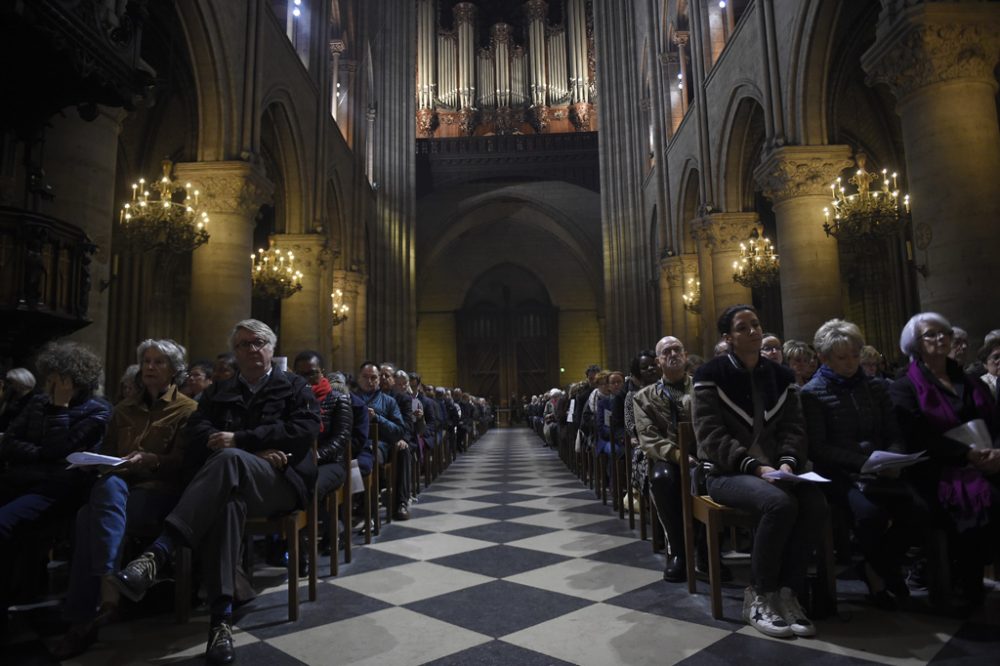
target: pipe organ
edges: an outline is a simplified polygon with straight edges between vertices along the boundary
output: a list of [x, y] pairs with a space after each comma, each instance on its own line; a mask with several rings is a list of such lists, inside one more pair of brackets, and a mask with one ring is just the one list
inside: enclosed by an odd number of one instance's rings
[[[417, 0], [417, 133], [429, 137], [536, 132], [590, 131], [594, 121], [592, 68], [593, 48], [592, 21], [587, 21], [592, 9], [588, 0], [527, 0], [499, 21], [495, 11], [488, 19], [491, 25], [481, 25], [481, 18], [491, 4], [480, 1], [483, 11], [473, 2], [450, 3], [445, 0]], [[441, 14], [450, 8], [451, 27], [442, 26]], [[550, 21], [555, 7], [558, 21]]]

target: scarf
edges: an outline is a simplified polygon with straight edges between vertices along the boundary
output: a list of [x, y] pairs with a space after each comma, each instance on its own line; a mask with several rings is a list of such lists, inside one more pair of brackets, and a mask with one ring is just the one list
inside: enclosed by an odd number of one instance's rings
[[[930, 423], [943, 432], [955, 427], [963, 422], [955, 412], [951, 402], [937, 383], [933, 381], [925, 365], [915, 359], [910, 364], [906, 373], [914, 388], [921, 411]], [[991, 397], [987, 388], [979, 382], [969, 381], [960, 371], [956, 373], [952, 372], [953, 361], [948, 360], [949, 375], [956, 383], [961, 382], [966, 392], [971, 394], [977, 415], [973, 418], [983, 418], [988, 424], [992, 422], [992, 412]]]

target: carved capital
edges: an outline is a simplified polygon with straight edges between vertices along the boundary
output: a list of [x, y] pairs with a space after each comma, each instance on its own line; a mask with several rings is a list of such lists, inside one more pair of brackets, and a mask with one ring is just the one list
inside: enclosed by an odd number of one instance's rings
[[660, 265], [661, 275], [665, 278], [669, 288], [683, 287], [685, 280], [685, 275], [690, 272], [692, 267], [691, 262], [686, 262], [682, 256], [677, 255], [666, 257], [660, 260]]
[[342, 40], [337, 39], [329, 41], [329, 51], [331, 56], [337, 56], [343, 53], [346, 49], [346, 43]]
[[732, 251], [738, 249], [741, 242], [745, 242], [750, 236], [753, 230], [759, 226], [759, 218], [757, 213], [714, 213], [691, 220], [691, 230], [692, 238], [712, 251]]
[[684, 48], [689, 44], [690, 38], [690, 33], [687, 31], [674, 31], [672, 38], [673, 43], [677, 45], [680, 48]]
[[867, 84], [886, 83], [899, 101], [922, 87], [941, 82], [959, 79], [969, 79], [987, 82], [996, 88], [997, 82], [993, 72], [1000, 56], [1000, 13], [988, 3], [973, 3], [967, 2], [947, 3], [925, 2], [894, 12], [883, 10], [878, 25], [876, 42], [862, 57], [862, 65], [868, 75]]
[[543, 0], [530, 0], [524, 4], [524, 8], [525, 14], [529, 21], [539, 20], [544, 22], [548, 14], [548, 4]]
[[261, 206], [271, 200], [274, 190], [274, 184], [266, 178], [262, 167], [252, 162], [229, 161], [176, 163], [174, 173], [178, 180], [192, 183], [193, 187], [200, 190], [202, 199], [208, 211], [214, 214], [237, 214], [244, 217], [253, 217]]
[[326, 248], [326, 236], [319, 234], [276, 234], [271, 237], [277, 247], [281, 248], [284, 252], [290, 251], [294, 253], [296, 266], [301, 268], [305, 273], [307, 268], [310, 274], [317, 275], [319, 270], [325, 263], [324, 252]]
[[453, 14], [456, 27], [465, 23], [472, 24], [475, 22], [477, 11], [477, 6], [470, 2], [459, 2], [453, 8]]
[[766, 197], [775, 203], [801, 196], [828, 194], [830, 185], [843, 170], [854, 164], [849, 146], [843, 145], [833, 146], [784, 146], [775, 149], [763, 157], [761, 162], [755, 170], [754, 177]]
[[338, 288], [342, 290], [344, 294], [353, 300], [359, 293], [366, 281], [366, 277], [364, 273], [356, 271], [338, 269], [333, 271], [333, 288]]

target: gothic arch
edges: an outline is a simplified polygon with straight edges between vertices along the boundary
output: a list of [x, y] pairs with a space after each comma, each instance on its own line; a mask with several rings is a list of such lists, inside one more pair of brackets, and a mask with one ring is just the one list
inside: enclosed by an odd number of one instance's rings
[[698, 217], [701, 203], [700, 183], [700, 174], [697, 166], [693, 159], [689, 159], [685, 164], [682, 171], [680, 195], [677, 199], [678, 210], [675, 218], [678, 222], [678, 228], [681, 232], [680, 247], [682, 253], [691, 253], [696, 252], [696, 247], [690, 233], [690, 225], [693, 220]]
[[215, 161], [228, 159], [239, 147], [241, 138], [236, 134], [241, 126], [237, 102], [242, 98], [237, 93], [231, 72], [234, 68], [223, 45], [229, 43], [220, 19], [216, 14], [216, 4], [205, 0], [195, 0], [191, 2], [176, 3], [177, 11], [186, 40], [190, 60], [192, 64], [198, 103], [198, 120], [197, 161]]
[[829, 143], [829, 66], [834, 55], [833, 48], [836, 28], [844, 3], [825, 0], [815, 0], [804, 4], [796, 20], [796, 29], [792, 31], [794, 41], [791, 50], [790, 72], [784, 99], [789, 108], [787, 113], [786, 136], [789, 142], [805, 145], [824, 145]]
[[753, 171], [758, 161], [765, 138], [763, 99], [759, 90], [751, 83], [742, 83], [733, 90], [728, 104], [724, 131], [719, 144], [719, 151], [716, 162], [720, 171], [717, 191], [722, 194], [719, 205], [723, 211], [734, 212], [754, 209], [754, 197]]
[[302, 148], [305, 144], [297, 117], [290, 109], [294, 109], [285, 90], [278, 90], [273, 93], [270, 102], [262, 106], [261, 122], [261, 153], [265, 157], [269, 178], [275, 183], [276, 224], [280, 233], [305, 233], [312, 230], [305, 226], [311, 218], [308, 204], [310, 193], [310, 182], [303, 177], [306, 172]]

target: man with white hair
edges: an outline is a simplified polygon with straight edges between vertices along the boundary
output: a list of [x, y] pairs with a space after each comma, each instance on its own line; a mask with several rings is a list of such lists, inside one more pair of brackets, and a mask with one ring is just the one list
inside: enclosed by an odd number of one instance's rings
[[137, 602], [151, 586], [163, 579], [163, 572], [176, 546], [187, 545], [200, 553], [210, 608], [210, 632], [205, 656], [209, 664], [231, 663], [235, 658], [232, 631], [232, 611], [236, 568], [238, 563], [245, 520], [305, 508], [316, 483], [317, 469], [311, 448], [320, 431], [319, 409], [309, 384], [301, 376], [271, 366], [277, 337], [265, 323], [250, 318], [236, 324], [229, 339], [238, 367], [236, 376], [208, 387], [197, 411], [190, 418], [187, 431], [190, 450], [201, 453], [205, 461], [166, 520], [165, 529], [147, 550], [112, 577], [112, 582], [128, 597]]

